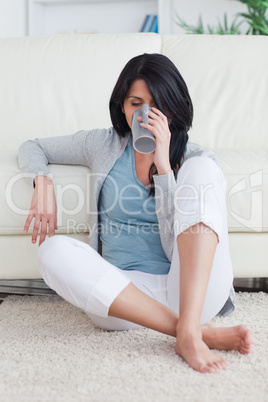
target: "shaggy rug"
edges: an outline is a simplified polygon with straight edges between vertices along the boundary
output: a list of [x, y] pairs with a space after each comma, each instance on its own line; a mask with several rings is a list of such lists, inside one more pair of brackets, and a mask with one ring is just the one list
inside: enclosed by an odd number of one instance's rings
[[56, 296], [9, 296], [0, 306], [0, 400], [6, 402], [50, 401], [135, 402], [171, 402], [175, 401], [206, 402], [225, 402], [268, 401], [268, 293], [237, 293], [237, 310], [227, 318], [216, 317], [212, 322], [218, 326], [231, 326], [244, 323], [252, 330], [253, 342], [251, 355], [241, 355], [237, 351], [227, 352], [216, 352], [225, 357], [228, 363], [227, 369], [218, 374], [201, 374], [190, 368], [174, 351], [175, 339], [148, 329], [119, 332], [109, 332], [96, 328], [85, 313]]

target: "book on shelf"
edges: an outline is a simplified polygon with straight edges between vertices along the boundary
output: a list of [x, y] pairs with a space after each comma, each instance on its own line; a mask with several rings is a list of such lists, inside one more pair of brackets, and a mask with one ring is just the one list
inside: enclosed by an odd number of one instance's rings
[[141, 28], [141, 31], [139, 32], [151, 32], [158, 33], [158, 16], [154, 14], [147, 14], [145, 18]]

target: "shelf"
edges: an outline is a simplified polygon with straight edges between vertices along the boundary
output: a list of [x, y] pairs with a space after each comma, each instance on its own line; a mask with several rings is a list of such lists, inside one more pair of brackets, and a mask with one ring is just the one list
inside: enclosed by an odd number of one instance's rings
[[161, 34], [167, 34], [171, 33], [171, 6], [174, 0], [28, 0], [28, 36], [34, 36], [53, 35], [62, 32], [71, 32], [92, 31], [98, 33], [128, 33], [139, 32], [142, 26], [143, 21], [147, 14], [158, 14], [158, 32]]
[[[111, 3], [120, 2], [124, 3], [129, 2], [133, 2], [133, 0], [31, 0], [34, 2], [32, 3], [36, 3], [44, 5], [53, 5], [70, 4], [74, 5], [83, 4], [98, 3], [96, 4], [105, 3]], [[134, 0], [136, 2], [142, 2], [145, 0]]]

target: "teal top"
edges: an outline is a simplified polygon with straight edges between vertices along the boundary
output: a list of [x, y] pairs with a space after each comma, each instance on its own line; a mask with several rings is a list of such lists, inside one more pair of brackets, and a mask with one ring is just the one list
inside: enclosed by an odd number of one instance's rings
[[139, 181], [136, 174], [134, 154], [134, 149], [132, 143], [132, 137], [130, 137], [126, 149], [110, 171], [103, 184], [100, 195], [101, 230], [102, 252], [102, 256], [108, 261], [114, 265], [124, 270], [137, 270], [153, 274], [167, 274], [170, 267], [170, 263], [163, 250], [160, 238], [159, 224], [157, 219], [156, 212], [155, 198], [149, 195], [150, 190]]

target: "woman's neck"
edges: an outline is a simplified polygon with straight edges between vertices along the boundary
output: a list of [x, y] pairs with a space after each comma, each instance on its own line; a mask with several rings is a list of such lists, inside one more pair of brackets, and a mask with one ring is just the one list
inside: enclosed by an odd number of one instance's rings
[[137, 177], [141, 183], [147, 187], [150, 187], [149, 174], [150, 169], [154, 159], [153, 158], [153, 154], [143, 154], [139, 153], [136, 151], [134, 151], [135, 168]]

